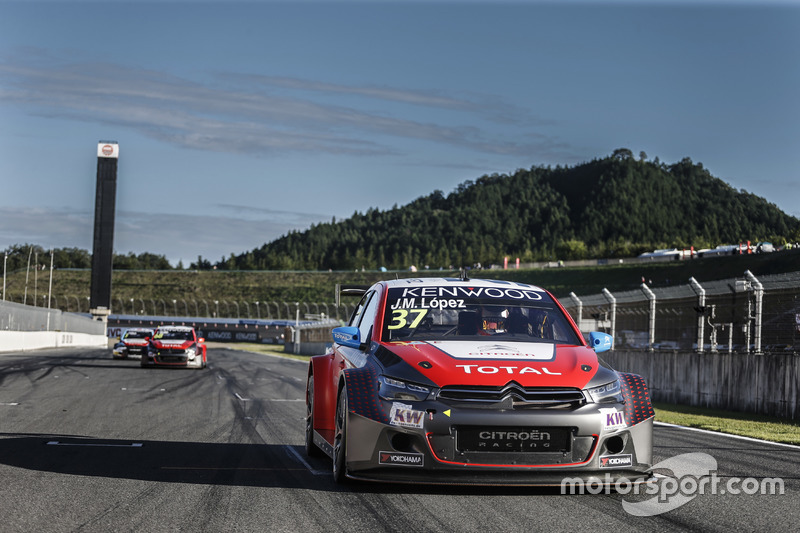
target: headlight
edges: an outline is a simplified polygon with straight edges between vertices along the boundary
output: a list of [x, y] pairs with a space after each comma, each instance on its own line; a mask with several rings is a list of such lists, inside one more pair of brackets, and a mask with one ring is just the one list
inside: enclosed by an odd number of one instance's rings
[[620, 387], [620, 384], [618, 380], [614, 380], [614, 381], [598, 387], [587, 389], [587, 392], [595, 403], [623, 403], [623, 399]]
[[379, 395], [382, 399], [390, 401], [404, 400], [407, 401], [424, 401], [431, 395], [435, 393], [435, 389], [399, 380], [385, 376], [379, 376]]
[[195, 358], [196, 354], [196, 347], [191, 347], [186, 350], [186, 354], [187, 354], [189, 360], [193, 360]]

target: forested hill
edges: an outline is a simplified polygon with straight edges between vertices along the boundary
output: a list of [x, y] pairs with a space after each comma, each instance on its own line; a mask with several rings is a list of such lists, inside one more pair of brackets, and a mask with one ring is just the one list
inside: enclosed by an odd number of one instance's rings
[[[485, 176], [461, 184], [449, 195], [437, 190], [406, 205], [383, 211], [371, 209], [342, 221], [318, 224], [303, 232], [293, 232], [252, 251], [219, 262], [216, 268], [248, 270], [259, 269], [340, 270], [384, 267], [401, 270], [413, 265], [433, 268], [502, 262], [503, 256], [529, 261], [633, 256], [658, 248], [693, 246], [697, 249], [746, 240], [779, 243], [800, 238], [800, 222], [759, 196], [736, 190], [687, 158], [672, 165], [634, 158], [629, 149], [618, 149], [609, 157], [570, 167], [535, 167], [508, 175]], [[200, 261], [194, 268], [210, 267], [207, 261]]]

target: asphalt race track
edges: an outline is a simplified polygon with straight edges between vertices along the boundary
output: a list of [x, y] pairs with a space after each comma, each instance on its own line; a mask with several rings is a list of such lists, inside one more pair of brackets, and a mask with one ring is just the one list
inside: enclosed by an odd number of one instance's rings
[[[684, 499], [657, 500], [666, 493], [611, 493], [562, 495], [559, 488], [444, 487], [356, 484], [342, 488], [332, 483], [329, 460], [306, 460], [302, 449], [306, 365], [299, 361], [210, 347], [208, 370], [141, 369], [138, 360], [112, 361], [109, 349], [62, 349], [0, 354], [0, 529], [5, 532], [116, 531], [267, 531], [271, 532], [362, 531], [457, 531], [461, 532], [514, 531], [796, 531], [800, 516], [800, 448], [775, 445], [657, 425], [655, 432], [655, 463], [692, 453], [711, 455], [716, 461], [716, 487], [699, 496], [690, 477]], [[781, 478], [784, 494], [760, 494], [764, 478]], [[660, 482], [677, 484], [677, 473], [664, 472]], [[738, 478], [743, 481], [738, 495], [725, 489]]]

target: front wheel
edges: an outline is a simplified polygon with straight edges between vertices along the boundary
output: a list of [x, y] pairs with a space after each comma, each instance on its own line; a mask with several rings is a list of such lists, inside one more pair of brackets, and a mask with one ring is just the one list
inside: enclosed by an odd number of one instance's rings
[[339, 393], [335, 421], [335, 429], [333, 459], [333, 477], [335, 482], [342, 484], [347, 482], [347, 463], [346, 459], [347, 433], [347, 417], [348, 411], [346, 387], [342, 387]]

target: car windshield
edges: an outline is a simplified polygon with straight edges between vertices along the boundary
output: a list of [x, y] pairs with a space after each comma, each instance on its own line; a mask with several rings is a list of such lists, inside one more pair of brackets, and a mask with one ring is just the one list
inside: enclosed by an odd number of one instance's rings
[[192, 340], [193, 338], [191, 331], [179, 330], [160, 330], [155, 334], [154, 338], [158, 340]]
[[552, 299], [544, 292], [525, 289], [493, 289], [454, 287], [430, 287], [422, 289], [394, 288], [388, 291], [383, 327], [382, 340], [386, 342], [420, 340], [448, 340], [459, 339], [486, 340], [490, 336], [495, 340], [526, 342], [555, 342], [577, 345], [581, 343], [565, 315]]
[[124, 338], [127, 339], [143, 339], [147, 337], [151, 336], [152, 332], [140, 331], [130, 331], [130, 330], [125, 333]]

